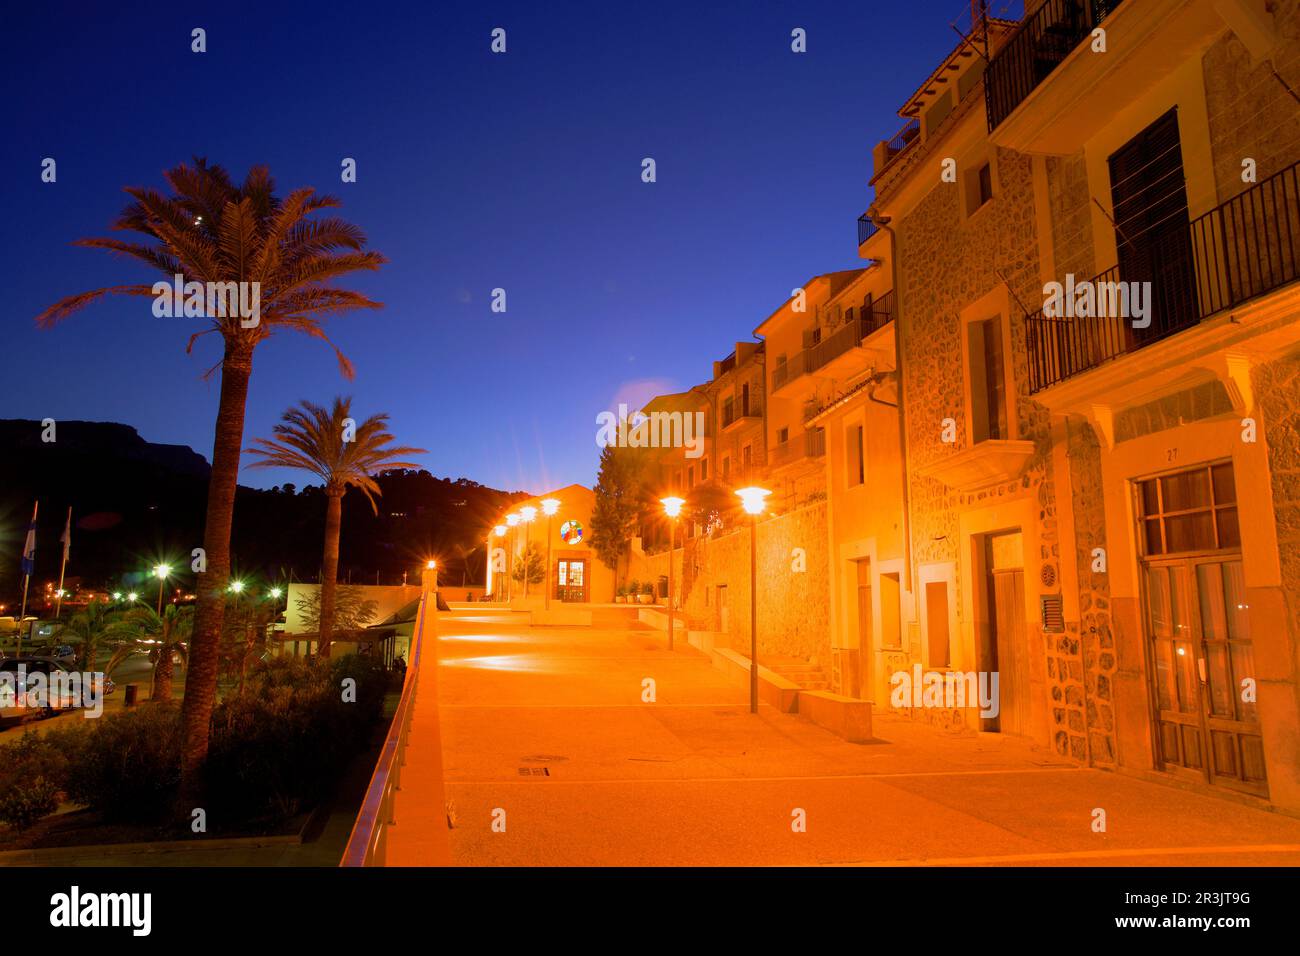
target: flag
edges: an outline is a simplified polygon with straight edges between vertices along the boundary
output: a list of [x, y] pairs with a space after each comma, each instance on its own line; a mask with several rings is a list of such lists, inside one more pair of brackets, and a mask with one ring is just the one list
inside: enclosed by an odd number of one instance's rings
[[28, 528], [21, 564], [23, 574], [28, 577], [33, 573], [36, 544], [36, 513], [34, 508], [33, 516]]
[[71, 533], [70, 525], [71, 511], [71, 507], [69, 507], [64, 531], [60, 539], [63, 545], [62, 561], [65, 566], [69, 557]]

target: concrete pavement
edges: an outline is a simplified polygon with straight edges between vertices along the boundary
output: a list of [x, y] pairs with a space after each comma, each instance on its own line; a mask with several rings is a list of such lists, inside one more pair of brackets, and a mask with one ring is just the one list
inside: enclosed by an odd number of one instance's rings
[[[757, 716], [748, 713], [746, 693], [689, 646], [668, 653], [663, 634], [647, 629], [529, 628], [523, 615], [487, 610], [439, 614], [440, 716], [452, 855], [458, 865], [1072, 865], [1300, 865], [1300, 821], [1239, 802], [1113, 773], [1078, 768], [1017, 738], [988, 734], [953, 734], [882, 715], [875, 718], [876, 743], [850, 744], [805, 720], [764, 706]], [[1094, 810], [1106, 811], [1106, 832], [1093, 832]]]

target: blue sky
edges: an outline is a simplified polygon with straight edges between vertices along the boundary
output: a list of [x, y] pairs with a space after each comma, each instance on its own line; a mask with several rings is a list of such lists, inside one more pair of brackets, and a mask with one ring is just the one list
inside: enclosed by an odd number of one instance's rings
[[[331, 318], [326, 330], [358, 367], [354, 383], [342, 380], [330, 350], [305, 336], [281, 335], [258, 347], [249, 399], [246, 439], [267, 434], [283, 409], [298, 401], [352, 393], [358, 413], [389, 412], [399, 441], [429, 449], [420, 459], [432, 473], [532, 491], [595, 479], [595, 415], [625, 399], [695, 384], [808, 276], [856, 264], [855, 219], [869, 204], [870, 149], [902, 124], [895, 111], [957, 41], [950, 23], [966, 16], [963, 0], [906, 4], [805, 2], [701, 3], [131, 4], [125, 9], [44, 3], [9, 9], [0, 45], [6, 136], [0, 151], [0, 194], [11, 223], [6, 321], [0, 351], [8, 373], [0, 417], [106, 420], [132, 424], [149, 441], [186, 444], [210, 458], [218, 385], [201, 377], [221, 356], [215, 336], [184, 352], [193, 324], [151, 316], [148, 299], [110, 299], [86, 309], [53, 331], [38, 331], [31, 318], [63, 295], [106, 284], [155, 279], [142, 267], [70, 245], [76, 237], [106, 234], [129, 185], [162, 186], [161, 170], [200, 154], [241, 178], [251, 164], [268, 163], [282, 192], [307, 184], [343, 199], [342, 215], [362, 227], [390, 265], [347, 282], [385, 303], [383, 311]], [[261, 487], [304, 478], [287, 473], [245, 471], [240, 480]], [[41, 159], [57, 159], [58, 183], [40, 182]], [[506, 29], [508, 53], [490, 53], [490, 31]], [[357, 183], [339, 182], [343, 157], [357, 160]], [[193, 27], [206, 29], [208, 53], [189, 51]], [[807, 54], [789, 50], [794, 27], [807, 30]], [[508, 312], [490, 311], [491, 289], [506, 289]], [[655, 158], [658, 182], [641, 182], [642, 158]]]

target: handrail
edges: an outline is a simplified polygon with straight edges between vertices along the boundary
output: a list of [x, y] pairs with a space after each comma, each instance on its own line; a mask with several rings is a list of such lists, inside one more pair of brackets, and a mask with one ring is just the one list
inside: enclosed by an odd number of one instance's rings
[[405, 762], [405, 753], [411, 726], [423, 650], [424, 621], [429, 597], [432, 592], [425, 591], [422, 595], [414, 624], [411, 660], [406, 670], [401, 696], [355, 823], [339, 865], [343, 867], [383, 866], [385, 862], [388, 828], [396, 823], [393, 810], [396, 790], [400, 789], [400, 771]]

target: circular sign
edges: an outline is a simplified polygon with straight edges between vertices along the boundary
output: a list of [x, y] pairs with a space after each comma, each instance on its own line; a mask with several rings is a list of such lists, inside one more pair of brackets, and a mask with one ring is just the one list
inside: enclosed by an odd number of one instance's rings
[[583, 536], [584, 530], [581, 524], [575, 520], [569, 520], [562, 524], [560, 530], [560, 535], [563, 541], [569, 545], [576, 545], [580, 543]]

